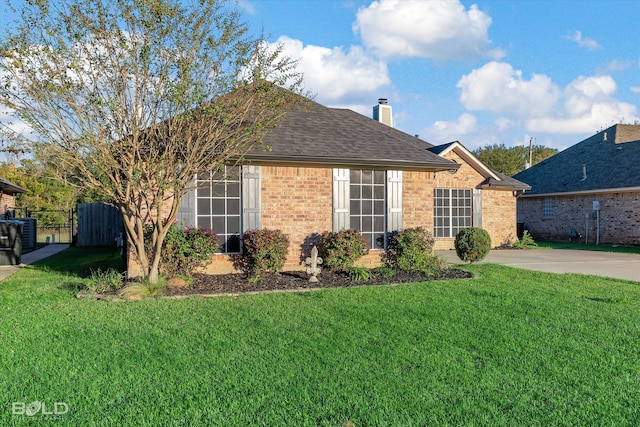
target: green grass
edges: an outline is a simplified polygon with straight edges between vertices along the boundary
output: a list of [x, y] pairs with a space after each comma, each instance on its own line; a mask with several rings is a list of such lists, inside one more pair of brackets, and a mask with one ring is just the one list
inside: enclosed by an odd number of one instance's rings
[[[636, 283], [584, 276], [540, 273], [487, 264], [468, 267], [480, 278], [384, 287], [361, 287], [310, 292], [173, 300], [163, 299], [118, 303], [74, 299], [74, 290], [91, 264], [106, 252], [72, 249], [18, 272], [0, 284], [0, 425], [18, 425], [60, 421], [72, 425], [103, 425], [340, 426], [350, 422], [355, 426], [472, 425], [476, 426], [633, 425], [640, 424], [640, 286]], [[63, 415], [12, 415], [12, 403], [43, 401], [49, 410], [55, 402], [64, 402], [70, 410]], [[109, 251], [101, 266], [108, 269], [118, 258]]]
[[573, 249], [580, 250], [599, 251], [608, 252], [631, 253], [640, 254], [640, 246], [610, 245], [600, 245], [571, 242], [537, 242], [539, 249]]

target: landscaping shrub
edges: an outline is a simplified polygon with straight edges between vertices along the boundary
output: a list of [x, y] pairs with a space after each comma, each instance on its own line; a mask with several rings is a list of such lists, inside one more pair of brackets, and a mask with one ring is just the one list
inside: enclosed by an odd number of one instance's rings
[[513, 244], [514, 247], [521, 249], [525, 249], [539, 246], [537, 244], [531, 235], [529, 234], [528, 230], [524, 230], [522, 238], [518, 241]]
[[92, 292], [101, 293], [108, 293], [113, 292], [119, 289], [123, 286], [123, 275], [118, 270], [111, 268], [105, 270], [99, 269], [92, 270], [88, 279], [89, 281], [89, 288]]
[[287, 255], [289, 243], [288, 237], [279, 230], [260, 229], [246, 231], [243, 235], [243, 256], [247, 268], [257, 276], [262, 273], [267, 272], [271, 272], [276, 273], [282, 270]]
[[462, 260], [471, 263], [482, 260], [489, 252], [491, 248], [491, 240], [489, 234], [483, 229], [475, 227], [470, 227], [461, 230], [457, 235], [454, 242], [457, 255]]
[[[210, 229], [189, 227], [175, 223], [170, 227], [163, 243], [163, 250], [161, 260], [161, 270], [168, 278], [184, 275], [188, 276], [194, 269], [204, 266], [208, 263], [219, 248], [219, 243], [216, 234]], [[148, 241], [150, 241], [151, 229], [147, 230]]]
[[343, 229], [337, 232], [325, 232], [321, 234], [318, 246], [319, 253], [323, 260], [325, 265], [333, 270], [344, 271], [348, 271], [354, 264], [359, 259], [368, 253], [369, 250], [367, 242], [363, 235], [357, 230], [347, 229]]
[[372, 279], [374, 275], [370, 270], [365, 267], [359, 266], [351, 266], [347, 271], [350, 280], [356, 282], [360, 281], [364, 281]]
[[387, 251], [385, 255], [385, 264], [393, 268], [408, 271], [424, 271], [433, 270], [434, 264], [434, 259], [433, 250], [434, 240], [432, 236], [428, 231], [421, 227], [404, 229], [403, 231], [391, 233], [388, 238], [387, 245]]
[[156, 282], [152, 282], [146, 278], [135, 281], [130, 283], [118, 291], [119, 296], [129, 299], [140, 299], [159, 296], [167, 286], [167, 280], [163, 277], [162, 277]]

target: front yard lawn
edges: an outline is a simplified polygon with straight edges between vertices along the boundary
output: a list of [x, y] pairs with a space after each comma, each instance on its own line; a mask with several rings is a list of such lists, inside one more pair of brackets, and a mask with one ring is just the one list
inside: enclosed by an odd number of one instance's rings
[[477, 425], [640, 425], [640, 287], [638, 283], [576, 275], [553, 275], [487, 264], [468, 267], [480, 278], [398, 285], [210, 298], [156, 299], [132, 302], [109, 302], [75, 299], [75, 293], [90, 264], [104, 258], [104, 268], [118, 260], [112, 252], [73, 248], [21, 271], [0, 283], [0, 426], [61, 422], [69, 425], [374, 426]]

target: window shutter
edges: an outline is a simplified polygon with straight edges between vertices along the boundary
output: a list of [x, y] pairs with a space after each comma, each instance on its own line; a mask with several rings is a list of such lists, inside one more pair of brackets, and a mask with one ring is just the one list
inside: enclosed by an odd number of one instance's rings
[[482, 228], [482, 190], [477, 189], [473, 189], [472, 200], [472, 226], [475, 227]]
[[402, 230], [403, 223], [402, 188], [402, 171], [387, 171], [387, 178], [388, 182], [387, 189], [387, 232], [399, 231]]
[[262, 228], [261, 217], [261, 166], [249, 165], [244, 165], [242, 168], [242, 186], [243, 226], [243, 231]]
[[[195, 210], [196, 200], [196, 191], [197, 190], [193, 189], [183, 195], [176, 217], [179, 223], [184, 223], [185, 226], [192, 227], [196, 226]], [[191, 185], [195, 186], [195, 177]]]
[[349, 187], [350, 181], [350, 173], [349, 169], [345, 169], [333, 168], [333, 231], [336, 232], [342, 229], [348, 229], [350, 224], [349, 221], [349, 213], [350, 191]]

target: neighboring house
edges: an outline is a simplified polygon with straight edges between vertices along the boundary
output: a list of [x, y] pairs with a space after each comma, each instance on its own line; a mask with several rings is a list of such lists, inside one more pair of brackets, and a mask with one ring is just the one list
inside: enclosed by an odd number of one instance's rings
[[0, 216], [2, 219], [6, 219], [15, 217], [15, 206], [16, 194], [22, 193], [26, 193], [28, 191], [17, 185], [12, 183], [6, 179], [0, 178]]
[[263, 143], [271, 149], [257, 148], [248, 153], [239, 166], [228, 166], [224, 172], [197, 177], [198, 189], [184, 196], [178, 218], [188, 225], [212, 228], [222, 240], [221, 252], [206, 269], [210, 273], [233, 272], [233, 256], [241, 252], [241, 232], [259, 228], [278, 229], [288, 235], [290, 244], [285, 269], [299, 269], [318, 233], [345, 228], [359, 229], [368, 241], [371, 251], [361, 264], [371, 266], [378, 264], [389, 232], [422, 225], [436, 237], [436, 249], [452, 248], [457, 231], [469, 226], [482, 227], [489, 232], [494, 246], [514, 242], [516, 232], [516, 192], [529, 188], [526, 184], [491, 171], [458, 142], [435, 147], [420, 139], [392, 128], [391, 107], [382, 99], [374, 108], [374, 120], [347, 109], [329, 108], [311, 101], [287, 112], [277, 128], [267, 134]]
[[588, 138], [569, 148], [518, 174], [513, 177], [528, 183], [532, 188], [519, 197], [517, 205], [518, 219], [535, 239], [557, 241], [571, 240], [592, 243], [621, 244], [640, 244], [640, 175], [638, 166], [640, 162], [640, 126], [617, 124]]

